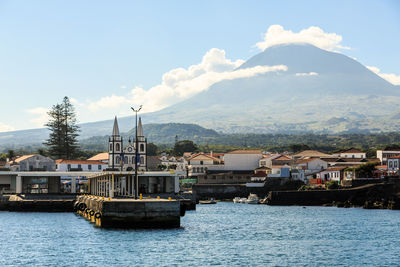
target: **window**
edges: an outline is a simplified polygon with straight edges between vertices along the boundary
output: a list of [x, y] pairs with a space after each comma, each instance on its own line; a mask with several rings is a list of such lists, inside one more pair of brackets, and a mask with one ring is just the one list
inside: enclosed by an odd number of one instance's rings
[[110, 149], [108, 150], [112, 151], [113, 149], [112, 144], [110, 144]]
[[72, 169], [71, 168], [71, 164], [68, 164], [67, 167], [68, 170]]
[[140, 164], [144, 164], [144, 157], [142, 155], [140, 158]]
[[144, 144], [140, 144], [140, 152], [144, 152], [145, 151], [144, 146]]
[[124, 163], [127, 164], [128, 164], [128, 157], [126, 155], [124, 158]]
[[78, 167], [76, 168], [81, 169], [81, 164], [78, 164]]
[[92, 165], [89, 164], [88, 166], [88, 170], [92, 170]]
[[120, 156], [116, 156], [116, 163], [119, 164], [120, 162]]
[[98, 165], [98, 170], [101, 170], [102, 168], [102, 166], [100, 165]]
[[120, 151], [120, 144], [118, 142], [116, 145], [116, 150], [117, 152]]
[[200, 165], [203, 165], [203, 161], [200, 161]]
[[393, 162], [391, 161], [389, 161], [389, 167], [392, 168], [393, 166]]
[[394, 168], [397, 168], [397, 161], [394, 161]]

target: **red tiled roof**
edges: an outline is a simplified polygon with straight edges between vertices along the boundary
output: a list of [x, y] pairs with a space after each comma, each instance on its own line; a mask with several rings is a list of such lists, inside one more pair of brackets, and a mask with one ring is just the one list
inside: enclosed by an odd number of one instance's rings
[[103, 152], [105, 153], [100, 153], [88, 159], [88, 160], [92, 161], [96, 161], [107, 160], [109, 159], [109, 153], [107, 152]]
[[232, 151], [227, 153], [228, 154], [260, 154], [262, 153], [261, 150], [236, 150]]
[[340, 151], [340, 153], [365, 153], [360, 150], [356, 148], [351, 148], [349, 149]]

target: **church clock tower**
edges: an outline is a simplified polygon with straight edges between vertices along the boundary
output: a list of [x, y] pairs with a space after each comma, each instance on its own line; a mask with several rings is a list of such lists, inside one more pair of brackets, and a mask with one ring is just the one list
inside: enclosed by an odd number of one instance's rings
[[109, 167], [113, 169], [122, 167], [121, 166], [121, 156], [123, 149], [123, 141], [121, 136], [120, 136], [117, 118], [115, 115], [115, 117], [112, 135], [109, 138], [109, 143], [108, 147], [109, 153]]

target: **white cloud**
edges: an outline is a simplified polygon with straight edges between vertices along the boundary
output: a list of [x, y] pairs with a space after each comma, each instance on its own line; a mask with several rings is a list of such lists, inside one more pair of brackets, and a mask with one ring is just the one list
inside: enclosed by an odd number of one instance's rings
[[260, 42], [256, 43], [256, 46], [262, 50], [264, 50], [272, 46], [281, 44], [298, 43], [308, 43], [318, 47], [322, 49], [332, 51], [336, 51], [344, 49], [349, 49], [351, 48], [341, 45], [342, 40], [342, 36], [335, 33], [328, 33], [324, 32], [321, 28], [314, 26], [304, 29], [297, 33], [289, 30], [285, 30], [282, 25], [271, 25], [267, 30], [264, 36], [264, 40]]
[[48, 111], [49, 110], [43, 107], [37, 107], [35, 108], [34, 108], [27, 110], [26, 111], [33, 116], [29, 121], [36, 127], [43, 127], [46, 122], [47, 124], [47, 122], [49, 118], [47, 113]]
[[310, 72], [308, 73], [297, 73], [294, 75], [299, 76], [316, 76], [319, 74], [315, 72]]
[[14, 129], [15, 128], [9, 125], [3, 124], [5, 123], [0, 122], [0, 132], [2, 132], [13, 131]]
[[366, 66], [367, 68], [381, 77], [391, 83], [395, 85], [400, 85], [400, 75], [392, 74], [381, 73], [379, 68], [372, 66]]
[[235, 70], [245, 61], [241, 60], [233, 61], [227, 58], [224, 50], [212, 48], [204, 55], [201, 64], [193, 65], [186, 69], [182, 68], [177, 68], [168, 72], [163, 75], [161, 84], [155, 86], [146, 91], [140, 87], [133, 88], [129, 94], [123, 96], [114, 94], [89, 103], [88, 107], [90, 111], [96, 111], [111, 108], [119, 107], [122, 105], [138, 105], [143, 104], [143, 111], [146, 112], [156, 111], [188, 98], [196, 94], [206, 90], [214, 83], [224, 80], [230, 80], [240, 78], [251, 77], [260, 74], [269, 72], [286, 71], [287, 67], [283, 65], [273, 66], [258, 66], [251, 68]]

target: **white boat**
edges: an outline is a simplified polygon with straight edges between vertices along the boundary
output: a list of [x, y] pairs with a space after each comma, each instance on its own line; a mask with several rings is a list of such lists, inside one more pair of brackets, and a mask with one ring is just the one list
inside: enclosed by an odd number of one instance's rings
[[240, 199], [242, 198], [239, 197], [235, 197], [233, 200], [234, 203], [240, 203]]
[[258, 194], [250, 194], [246, 201], [247, 204], [258, 204], [259, 199], [257, 195]]
[[240, 198], [239, 203], [246, 203], [247, 199], [248, 198]]

